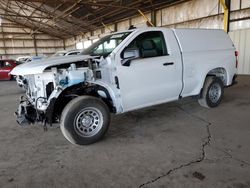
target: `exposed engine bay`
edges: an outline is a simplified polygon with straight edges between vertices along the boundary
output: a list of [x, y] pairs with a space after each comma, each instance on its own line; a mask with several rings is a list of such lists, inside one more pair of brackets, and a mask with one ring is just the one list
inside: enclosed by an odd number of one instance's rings
[[[60, 117], [53, 113], [56, 111], [60, 115], [60, 105], [66, 102], [79, 95], [92, 92], [93, 89], [92, 84], [96, 79], [102, 79], [101, 71], [99, 65], [100, 59], [93, 59], [95, 58], [81, 61], [53, 66], [47, 67], [42, 73], [38, 74], [33, 74], [22, 76], [17, 76], [17, 84], [21, 87], [26, 91], [26, 95], [21, 97], [19, 107], [16, 113], [17, 117], [17, 122], [22, 125], [27, 124], [38, 122], [47, 123], [52, 124], [52, 122], [58, 122]], [[55, 103], [57, 103], [56, 108], [58, 108], [57, 110], [54, 110]], [[61, 97], [62, 91], [64, 93]]]

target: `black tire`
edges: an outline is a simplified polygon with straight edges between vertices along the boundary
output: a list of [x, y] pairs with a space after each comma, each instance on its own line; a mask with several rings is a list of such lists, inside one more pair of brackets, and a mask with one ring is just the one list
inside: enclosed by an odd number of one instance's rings
[[12, 75], [9, 76], [9, 81], [13, 81], [14, 80], [14, 76]]
[[217, 77], [213, 76], [208, 76], [206, 79], [202, 90], [201, 97], [198, 101], [201, 106], [208, 108], [212, 108], [217, 107], [220, 103], [222, 99], [224, 92], [224, 85], [221, 79]]
[[88, 145], [96, 142], [103, 138], [108, 129], [110, 122], [110, 115], [109, 110], [107, 106], [104, 102], [97, 98], [89, 96], [81, 96], [74, 99], [67, 104], [62, 113], [60, 124], [60, 126], [62, 133], [67, 140], [74, 144], [83, 145]]

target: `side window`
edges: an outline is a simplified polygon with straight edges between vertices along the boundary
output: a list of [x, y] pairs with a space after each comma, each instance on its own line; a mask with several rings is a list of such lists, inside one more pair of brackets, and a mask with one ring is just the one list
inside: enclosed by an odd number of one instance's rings
[[78, 55], [80, 53], [76, 52], [72, 52], [72, 53], [67, 54], [69, 55]]
[[146, 32], [141, 34], [134, 39], [128, 46], [126, 49], [139, 49], [140, 55], [141, 58], [145, 58], [161, 56], [167, 55], [167, 50], [165, 40], [162, 32], [160, 31], [149, 31], [151, 32]]
[[4, 67], [12, 67], [11, 63], [7, 62], [5, 62], [4, 65]]
[[31, 62], [32, 60], [33, 59], [29, 58], [25, 61], [27, 62]]
[[2, 61], [0, 61], [0, 68], [2, 68], [4, 64], [4, 62]]

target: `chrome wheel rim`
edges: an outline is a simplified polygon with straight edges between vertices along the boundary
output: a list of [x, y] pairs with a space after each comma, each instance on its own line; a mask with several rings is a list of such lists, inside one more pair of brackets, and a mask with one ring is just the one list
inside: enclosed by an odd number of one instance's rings
[[215, 84], [212, 84], [209, 90], [209, 99], [210, 99], [212, 103], [217, 103], [219, 100], [221, 96], [221, 91], [222, 93], [220, 85], [217, 83], [213, 83]]
[[89, 108], [85, 108], [77, 114], [77, 115], [74, 122], [74, 128], [77, 134], [83, 137], [89, 137], [93, 136], [98, 133], [101, 128], [103, 124], [103, 116], [100, 110], [96, 108], [92, 107], [87, 107]]

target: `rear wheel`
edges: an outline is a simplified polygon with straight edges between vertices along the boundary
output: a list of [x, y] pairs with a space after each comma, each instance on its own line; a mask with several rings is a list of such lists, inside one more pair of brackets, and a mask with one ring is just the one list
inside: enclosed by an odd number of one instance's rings
[[201, 106], [209, 108], [217, 107], [220, 103], [222, 99], [224, 92], [224, 85], [221, 79], [217, 77], [213, 76], [208, 76], [205, 81], [203, 89], [201, 94], [201, 98], [198, 101]]
[[96, 142], [100, 140], [104, 135], [108, 129], [110, 121], [110, 115], [109, 110], [105, 103], [99, 99], [94, 97], [86, 96], [82, 96], [76, 98], [69, 102], [62, 112], [60, 128], [65, 138], [74, 144], [85, 145], [91, 144]]

